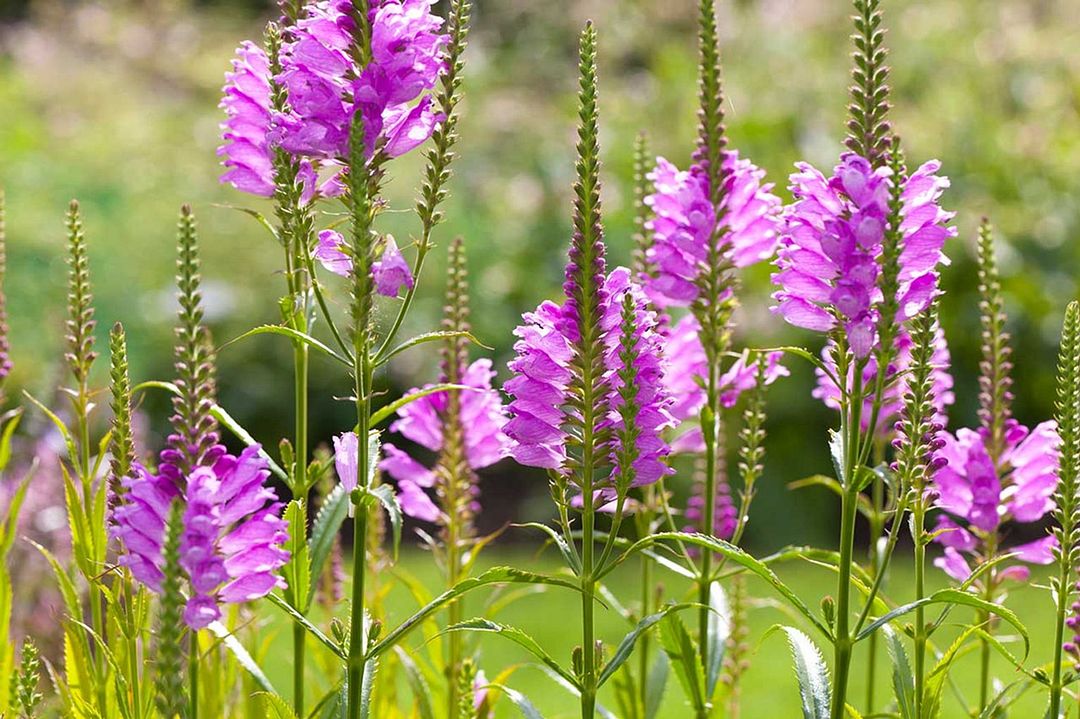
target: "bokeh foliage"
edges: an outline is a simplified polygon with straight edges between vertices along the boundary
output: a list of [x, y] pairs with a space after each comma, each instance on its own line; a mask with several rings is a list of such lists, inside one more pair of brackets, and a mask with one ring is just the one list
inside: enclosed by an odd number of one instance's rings
[[[220, 343], [256, 323], [276, 321], [281, 250], [250, 217], [222, 205], [252, 202], [217, 182], [218, 93], [237, 37], [258, 37], [274, 3], [172, 0], [6, 1], [0, 7], [0, 181], [9, 191], [9, 292], [17, 384], [33, 388], [56, 384], [64, 301], [63, 210], [72, 196], [83, 202], [101, 328], [125, 322], [136, 380], [171, 375], [170, 340], [173, 217], [181, 201], [194, 203], [203, 233], [208, 317]], [[995, 223], [1016, 351], [1016, 415], [1031, 424], [1051, 415], [1054, 355], [1063, 307], [1077, 292], [1080, 263], [1080, 32], [1070, 0], [890, 0], [887, 4], [895, 122], [911, 163], [939, 157], [953, 184], [943, 203], [956, 211], [960, 237], [949, 246], [942, 319], [952, 347], [959, 399], [952, 425], [974, 422], [978, 336], [973, 240], [979, 217], [989, 214]], [[558, 291], [570, 222], [576, 31], [588, 16], [600, 29], [601, 113], [608, 238], [615, 261], [629, 259], [633, 136], [644, 128], [658, 152], [685, 165], [694, 129], [694, 3], [653, 0], [477, 0], [463, 106], [460, 156], [439, 244], [460, 233], [469, 247], [476, 333], [505, 361], [520, 312]], [[829, 168], [841, 148], [849, 51], [846, 3], [827, 0], [730, 0], [721, 16], [732, 144], [765, 168], [786, 197], [786, 176], [798, 158]], [[828, 412], [808, 396], [813, 374], [797, 364], [793, 375], [770, 393], [769, 456], [748, 540], [761, 548], [828, 536], [833, 499], [807, 492], [793, 506], [783, 483], [829, 467], [822, 438], [804, 430], [828, 420]], [[221, 353], [222, 402], [264, 442], [286, 434], [291, 418], [287, 347], [270, 336], [230, 346]], [[547, 513], [545, 481], [506, 462], [485, 475], [486, 526]], [[747, 278], [739, 331], [752, 346], [814, 341], [768, 315], [768, 269], [759, 267]], [[330, 365], [315, 365], [313, 431], [320, 439], [347, 426], [349, 407], [332, 397], [348, 394], [348, 380]], [[439, 249], [410, 323], [414, 331], [436, 325], [440, 302]], [[430, 381], [436, 363], [433, 352], [405, 355], [388, 381], [399, 387]], [[387, 215], [385, 225], [404, 246], [418, 224], [408, 211]], [[387, 192], [395, 208], [411, 208], [411, 189], [391, 181]], [[416, 169], [407, 159], [395, 171], [411, 177]]]

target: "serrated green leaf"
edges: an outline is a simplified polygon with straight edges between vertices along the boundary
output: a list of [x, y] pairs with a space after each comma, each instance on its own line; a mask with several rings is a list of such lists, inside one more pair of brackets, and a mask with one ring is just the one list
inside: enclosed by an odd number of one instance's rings
[[577, 680], [572, 673], [565, 669], [552, 657], [530, 636], [521, 630], [515, 627], [498, 623], [484, 618], [474, 618], [447, 627], [443, 632], [465, 631], [491, 633], [505, 638], [523, 648], [564, 679], [574, 685], [579, 686]]
[[638, 639], [646, 632], [662, 620], [669, 614], [699, 605], [692, 603], [681, 603], [667, 606], [661, 611], [642, 618], [633, 629], [622, 639], [615, 652], [602, 670], [598, 678], [598, 686], [603, 686], [627, 660], [631, 655]]
[[291, 706], [283, 699], [278, 695], [274, 693], [260, 692], [258, 695], [262, 701], [264, 710], [268, 719], [272, 717], [276, 719], [297, 719], [297, 715]]
[[265, 597], [273, 604], [281, 609], [300, 625], [341, 660], [347, 661], [348, 657], [347, 653], [313, 624], [302, 614], [294, 608], [284, 599], [276, 594], [272, 593]]
[[255, 660], [235, 635], [231, 632], [219, 621], [214, 621], [206, 628], [221, 640], [222, 644], [226, 647], [243, 669], [248, 672], [262, 690], [270, 695], [279, 696], [269, 679], [261, 669]]
[[310, 569], [312, 579], [304, 605], [305, 612], [310, 608], [321, 576], [341, 527], [348, 513], [349, 500], [342, 485], [338, 484], [326, 496], [313, 522], [309, 541]]
[[290, 339], [295, 343], [301, 343], [316, 350], [352, 369], [353, 361], [337, 353], [332, 348], [313, 337], [305, 333], [292, 328], [279, 325], [260, 325], [225, 343], [221, 349], [247, 338], [258, 335], [269, 334], [275, 334], [284, 336]]
[[464, 579], [434, 599], [400, 624], [369, 650], [367, 657], [376, 657], [394, 646], [430, 616], [452, 601], [475, 589], [494, 584], [542, 584], [567, 588], [578, 592], [581, 588], [573, 581], [564, 577], [538, 574], [510, 567], [494, 567], [477, 576]]
[[394, 648], [394, 651], [405, 670], [406, 678], [414, 698], [414, 704], [419, 714], [419, 719], [434, 719], [431, 697], [431, 690], [421, 671], [415, 662], [404, 649], [399, 646]]
[[637, 552], [654, 545], [669, 541], [690, 544], [721, 554], [730, 561], [739, 565], [765, 580], [772, 587], [796, 610], [828, 639], [832, 641], [831, 631], [783, 581], [763, 562], [753, 557], [735, 545], [720, 539], [697, 533], [661, 532], [638, 540], [606, 567], [599, 579]]
[[783, 626], [778, 628], [785, 633], [792, 655], [798, 681], [803, 715], [804, 719], [830, 719], [831, 692], [828, 669], [817, 645], [803, 632], [793, 627]]
[[286, 580], [285, 599], [294, 607], [301, 608], [301, 602], [305, 602], [312, 590], [311, 569], [308, 550], [306, 505], [301, 501], [295, 498], [287, 505], [283, 517], [288, 524], [288, 537], [285, 548], [290, 554], [289, 560], [283, 569], [282, 574]]
[[480, 347], [490, 350], [495, 349], [482, 344], [470, 331], [434, 331], [412, 337], [390, 350], [380, 354], [375, 361], [375, 367], [381, 366], [397, 355], [419, 345], [432, 342], [446, 341], [459, 338], [464, 338]]
[[392, 532], [392, 559], [397, 560], [401, 539], [403, 518], [402, 509], [392, 486], [388, 484], [382, 484], [369, 491], [376, 497], [386, 512], [390, 521]]
[[966, 642], [976, 633], [977, 627], [969, 627], [957, 637], [947, 650], [943, 654], [927, 676], [923, 696], [923, 709], [926, 719], [936, 719], [940, 714], [943, 694], [948, 673], [954, 661], [963, 654], [962, 650]]
[[697, 646], [678, 614], [670, 613], [661, 620], [659, 627], [659, 633], [662, 650], [666, 653], [691, 704], [698, 713], [704, 711], [706, 700], [703, 692], [704, 672]]
[[504, 685], [498, 684], [487, 684], [480, 688], [483, 690], [497, 690], [504, 694], [514, 705], [525, 719], [543, 719], [542, 715], [539, 711], [523, 694]]
[[448, 383], [440, 383], [411, 392], [372, 413], [369, 419], [369, 428], [374, 429], [382, 422], [386, 420], [403, 407], [413, 402], [429, 395], [450, 390], [469, 391], [481, 391], [477, 388], [464, 385]]
[[998, 616], [1014, 627], [1020, 634], [1023, 639], [1025, 648], [1024, 656], [1025, 660], [1030, 650], [1030, 638], [1027, 630], [1015, 613], [1002, 605], [987, 601], [968, 592], [947, 587], [917, 601], [897, 607], [865, 627], [856, 637], [856, 642], [866, 638], [881, 626], [913, 611], [920, 606], [935, 604], [964, 605]]
[[892, 683], [900, 719], [915, 719], [914, 712], [914, 677], [907, 652], [899, 636], [887, 623], [883, 628], [886, 641], [886, 647], [892, 666]]

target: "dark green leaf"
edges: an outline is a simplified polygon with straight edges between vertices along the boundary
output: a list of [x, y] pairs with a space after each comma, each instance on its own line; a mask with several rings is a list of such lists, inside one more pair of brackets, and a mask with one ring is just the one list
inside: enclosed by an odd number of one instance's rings
[[659, 633], [662, 648], [667, 655], [686, 694], [695, 710], [700, 713], [705, 709], [705, 697], [703, 692], [704, 673], [699, 652], [696, 645], [678, 614], [670, 613], [661, 620]]
[[450, 390], [469, 391], [480, 391], [476, 388], [464, 385], [448, 383], [440, 383], [411, 392], [372, 413], [369, 419], [369, 428], [373, 429], [404, 406], [429, 395]]
[[568, 671], [562, 667], [530, 636], [516, 627], [502, 624], [483, 618], [475, 618], [446, 627], [445, 632], [464, 631], [492, 633], [503, 637], [517, 644], [529, 652], [566, 681], [580, 688], [576, 678]]
[[464, 338], [481, 347], [490, 350], [494, 349], [483, 344], [468, 331], [434, 331], [415, 336], [379, 356], [376, 360], [375, 367], [381, 366], [397, 355], [409, 349], [422, 344], [431, 342], [446, 341], [459, 338]]
[[310, 586], [304, 607], [309, 608], [311, 604], [326, 562], [331, 552], [341, 526], [348, 512], [349, 500], [342, 486], [338, 483], [325, 498], [313, 522], [309, 546], [311, 575], [314, 579]]
[[914, 677], [906, 650], [899, 636], [887, 623], [883, 628], [886, 641], [886, 647], [892, 666], [892, 683], [900, 719], [915, 719], [914, 712]]
[[670, 613], [699, 605], [691, 603], [669, 605], [661, 611], [645, 617], [639, 621], [632, 631], [627, 634], [622, 640], [612, 656], [602, 670], [598, 678], [598, 686], [603, 686], [627, 660], [631, 655], [638, 639], [646, 632]]
[[319, 351], [341, 363], [350, 369], [354, 366], [352, 360], [337, 353], [330, 347], [307, 334], [292, 328], [279, 325], [262, 325], [252, 329], [222, 345], [222, 349], [230, 345], [252, 336], [267, 334], [275, 334], [284, 336], [290, 339], [295, 343], [301, 343]]
[[494, 567], [477, 576], [464, 579], [434, 599], [400, 624], [369, 650], [368, 657], [376, 657], [395, 645], [430, 616], [452, 601], [475, 589], [495, 584], [537, 584], [566, 587], [575, 591], [581, 591], [576, 582], [564, 577], [538, 574], [510, 567]]
[[396, 495], [392, 486], [388, 484], [382, 484], [371, 490], [371, 494], [377, 498], [387, 513], [391, 523], [393, 543], [393, 557], [396, 562], [400, 545], [403, 519], [401, 508]]

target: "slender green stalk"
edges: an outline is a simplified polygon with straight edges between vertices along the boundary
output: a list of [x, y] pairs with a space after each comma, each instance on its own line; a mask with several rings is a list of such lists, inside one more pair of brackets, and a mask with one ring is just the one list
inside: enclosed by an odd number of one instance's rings
[[[831, 719], [844, 719], [846, 700], [854, 641], [850, 626], [852, 577], [854, 546], [854, 533], [858, 507], [859, 494], [857, 479], [862, 405], [863, 399], [862, 377], [864, 361], [855, 362], [852, 374], [852, 390], [845, 413], [851, 415], [842, 428], [844, 436], [844, 478], [841, 506], [841, 524], [838, 567], [836, 623], [834, 635], [834, 670], [831, 711]], [[841, 369], [841, 378], [847, 374]]]
[[368, 536], [368, 511], [365, 502], [356, 507], [353, 528], [354, 538], [353, 559], [351, 629], [348, 657], [348, 707], [347, 716], [351, 719], [360, 719], [360, 704], [363, 675], [364, 654], [366, 650], [365, 609], [366, 548]]
[[[923, 698], [925, 690], [926, 670], [926, 658], [928, 635], [924, 607], [918, 606], [915, 611], [914, 632], [914, 703], [915, 719], [921, 719], [923, 712]], [[925, 529], [926, 502], [921, 498], [917, 498], [913, 511], [911, 529], [914, 541], [915, 602], [926, 596], [925, 583], [926, 552]]]
[[[706, 402], [701, 411], [700, 419], [705, 446], [704, 513], [702, 532], [710, 536], [715, 535], [715, 511], [718, 476], [717, 455], [720, 402], [718, 387], [719, 370], [718, 361], [709, 361], [706, 389]], [[699, 624], [698, 640], [702, 666], [709, 667], [709, 634], [711, 581], [713, 570], [713, 553], [705, 549], [701, 554], [700, 574], [697, 583], [698, 618]], [[708, 716], [707, 706], [698, 714], [704, 719]]]
[[1058, 542], [1056, 553], [1058, 572], [1056, 584], [1057, 608], [1055, 620], [1055, 639], [1050, 688], [1050, 719], [1057, 719], [1061, 714], [1063, 699], [1063, 662], [1066, 622], [1074, 592], [1072, 577], [1077, 567], [1080, 533], [1080, 497], [1077, 496], [1080, 470], [1080, 305], [1073, 301], [1067, 308], [1062, 335], [1058, 366], [1058, 394], [1056, 406], [1056, 419], [1061, 440], [1058, 487], [1055, 496], [1055, 517], [1058, 526], [1055, 531]]
[[586, 460], [583, 465], [582, 478], [583, 501], [582, 566], [581, 582], [582, 598], [582, 676], [581, 713], [582, 719], [593, 719], [595, 712], [596, 688], [596, 664], [594, 630], [594, 612], [596, 581], [593, 576], [594, 522], [595, 516], [593, 479], [591, 449], [591, 428], [587, 427], [584, 442]]
[[189, 702], [188, 719], [198, 719], [199, 713], [199, 676], [200, 654], [197, 630], [191, 629], [188, 635], [189, 645], [188, 656]]

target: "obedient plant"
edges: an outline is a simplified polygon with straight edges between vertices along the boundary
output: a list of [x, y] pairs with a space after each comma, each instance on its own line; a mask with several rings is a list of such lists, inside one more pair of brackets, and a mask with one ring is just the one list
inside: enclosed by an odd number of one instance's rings
[[[597, 28], [589, 21], [579, 37], [578, 125], [571, 229], [560, 295], [529, 310], [493, 359], [475, 352], [466, 266], [467, 235], [446, 243], [443, 324], [413, 337], [401, 337], [417, 297], [426, 290], [452, 176], [471, 5], [465, 0], [283, 0], [260, 41], [240, 43], [222, 89], [221, 180], [261, 205], [245, 209], [281, 248], [282, 295], [271, 320], [237, 337], [278, 334], [291, 345], [293, 422], [285, 438], [254, 438], [217, 400], [214, 345], [202, 307], [198, 242], [192, 208], [181, 209], [178, 238], [175, 377], [139, 381], [122, 324], [108, 333], [110, 431], [99, 428], [96, 319], [82, 211], [74, 201], [67, 215], [68, 295], [61, 408], [27, 397], [52, 423], [60, 440], [59, 477], [2, 479], [0, 538], [0, 715], [139, 719], [262, 716], [302, 719], [493, 718], [501, 696], [525, 717], [542, 717], [538, 704], [511, 686], [522, 665], [492, 666], [482, 642], [499, 635], [524, 650], [578, 703], [582, 719], [617, 716], [657, 719], [672, 672], [682, 692], [679, 717], [758, 717], [757, 698], [741, 685], [750, 663], [753, 576], [778, 597], [791, 622], [777, 627], [792, 649], [804, 718], [873, 716], [924, 719], [946, 716], [949, 685], [964, 716], [997, 719], [1033, 684], [1046, 688], [1049, 719], [1067, 717], [1080, 667], [1078, 472], [1080, 468], [1080, 309], [1070, 303], [1062, 331], [1055, 419], [1025, 424], [1013, 411], [1012, 349], [989, 224], [980, 229], [977, 255], [982, 335], [977, 422], [948, 418], [958, 407], [946, 334], [952, 315], [940, 281], [956, 230], [942, 200], [949, 184], [936, 160], [909, 168], [891, 124], [881, 0], [855, 0], [853, 70], [845, 149], [827, 171], [797, 162], [786, 207], [761, 169], [731, 147], [726, 129], [716, 2], [698, 6], [698, 126], [683, 166], [652, 155], [644, 132], [634, 144], [633, 236], [607, 234], [602, 210]], [[759, 559], [743, 548], [765, 472], [767, 391], [801, 357], [815, 369], [813, 395], [838, 414], [826, 448], [833, 469], [790, 484], [830, 488], [840, 499], [837, 548], [791, 547]], [[64, 495], [71, 558], [38, 545], [60, 588], [60, 656], [15, 630], [9, 555], [41, 481], [52, 481]], [[479, 555], [510, 528], [483, 535], [482, 473], [502, 465], [524, 477], [547, 476], [553, 521], [529, 523], [566, 565], [552, 574], [511, 566], [480, 570]], [[513, 601], [544, 603], [538, 592], [565, 592], [581, 603], [570, 656], [560, 657], [498, 615]], [[744, 347], [736, 319], [739, 304], [761, 303], [743, 270], [771, 262], [774, 322], [810, 331], [815, 347]], [[1039, 565], [1050, 565], [1055, 632], [1048, 665], [1029, 668], [1029, 653], [1040, 649], [1006, 601], [1010, 581], [1033, 584]], [[311, 436], [311, 353], [333, 362], [350, 417], [328, 437]], [[410, 151], [422, 155], [413, 229], [386, 233], [384, 182]], [[787, 559], [805, 560], [834, 573], [837, 587], [816, 610], [773, 571]], [[413, 349], [431, 349], [428, 374], [400, 397], [389, 397], [388, 366]], [[440, 578], [431, 590], [397, 560], [405, 526], [429, 549]], [[152, 390], [170, 395], [169, 429], [150, 452], [135, 439]], [[0, 193], [0, 390], [13, 370], [7, 332], [5, 207]], [[0, 414], [0, 472], [7, 472], [22, 409]], [[979, 682], [970, 693], [952, 669], [977, 648]], [[619, 597], [609, 578], [626, 565], [637, 571], [636, 597]], [[892, 670], [892, 698], [874, 694], [882, 643]], [[909, 552], [914, 572], [910, 586], [889, 585], [890, 566]], [[611, 611], [627, 621], [626, 634], [611, 645], [598, 615]], [[273, 646], [273, 620], [289, 624], [291, 654]], [[1017, 670], [1006, 682], [992, 676], [994, 652]], [[632, 267], [608, 267], [609, 247], [632, 255]], [[848, 688], [865, 658], [866, 700]], [[343, 570], [346, 539], [351, 539], [351, 572]], [[484, 604], [470, 594], [497, 587]], [[291, 693], [273, 682], [289, 673]]]

